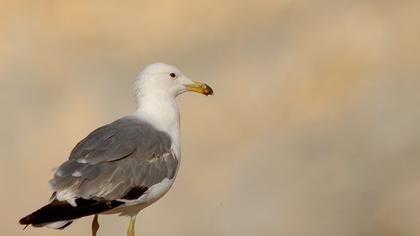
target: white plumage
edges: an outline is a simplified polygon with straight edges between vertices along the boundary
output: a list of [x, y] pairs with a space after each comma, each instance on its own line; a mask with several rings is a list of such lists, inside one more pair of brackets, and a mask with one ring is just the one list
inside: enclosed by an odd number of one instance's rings
[[95, 130], [75, 146], [67, 161], [59, 167], [49, 184], [54, 192], [49, 204], [20, 220], [21, 224], [37, 226], [45, 226], [62, 229], [69, 225], [74, 220], [87, 215], [95, 215], [92, 227], [93, 236], [99, 227], [97, 221], [97, 214], [119, 214], [131, 217], [127, 235], [134, 236], [134, 229], [135, 217], [139, 211], [160, 199], [171, 187], [175, 179], [179, 166], [181, 154], [180, 139], [180, 116], [175, 97], [187, 91], [193, 91], [208, 95], [213, 94], [212, 90], [208, 85], [190, 80], [178, 68], [162, 63], [155, 63], [145, 67], [138, 77], [135, 84], [135, 91], [138, 108], [134, 113]]

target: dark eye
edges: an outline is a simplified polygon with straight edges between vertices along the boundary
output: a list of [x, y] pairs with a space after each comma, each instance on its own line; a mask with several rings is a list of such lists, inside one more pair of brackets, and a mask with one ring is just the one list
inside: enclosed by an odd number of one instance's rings
[[172, 78], [176, 78], [176, 74], [175, 73], [171, 73], [168, 75]]

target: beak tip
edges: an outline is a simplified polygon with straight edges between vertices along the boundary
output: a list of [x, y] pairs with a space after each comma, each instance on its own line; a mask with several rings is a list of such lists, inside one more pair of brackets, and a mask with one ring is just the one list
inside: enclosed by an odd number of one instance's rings
[[187, 91], [191, 91], [199, 93], [205, 95], [205, 96], [212, 95], [214, 94], [213, 90], [210, 86], [206, 84], [201, 82], [193, 81], [195, 83], [186, 85], [186, 87]]
[[204, 93], [206, 96], [211, 95], [215, 94], [214, 93], [211, 87], [207, 86], [207, 87], [204, 92]]

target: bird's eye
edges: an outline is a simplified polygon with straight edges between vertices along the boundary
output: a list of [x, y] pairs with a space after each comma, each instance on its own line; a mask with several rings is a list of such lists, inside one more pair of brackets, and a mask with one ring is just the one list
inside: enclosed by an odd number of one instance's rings
[[172, 78], [176, 78], [176, 74], [175, 73], [171, 73], [168, 75]]

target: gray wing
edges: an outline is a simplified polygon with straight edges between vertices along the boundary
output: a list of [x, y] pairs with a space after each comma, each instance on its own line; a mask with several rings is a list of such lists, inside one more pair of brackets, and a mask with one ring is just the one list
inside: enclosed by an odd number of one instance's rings
[[150, 124], [135, 117], [124, 117], [112, 123], [96, 129], [80, 142], [76, 146], [72, 151], [68, 160], [61, 165], [57, 170], [54, 176], [50, 181], [50, 185], [58, 196], [61, 191], [68, 192], [72, 197], [79, 198], [102, 198], [108, 200], [123, 198], [133, 190], [139, 190], [143, 191], [166, 178], [171, 179], [175, 176], [178, 165], [178, 161], [171, 149], [172, 140], [168, 134], [156, 129]]

